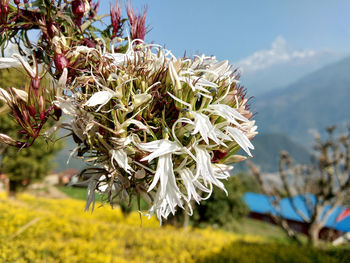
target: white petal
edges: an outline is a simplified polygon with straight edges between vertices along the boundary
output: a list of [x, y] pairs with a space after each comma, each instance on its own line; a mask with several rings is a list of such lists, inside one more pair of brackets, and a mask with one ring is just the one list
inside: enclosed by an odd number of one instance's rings
[[13, 68], [15, 68], [21, 66], [21, 63], [17, 60], [19, 59], [9, 58], [3, 57], [5, 58], [0, 58], [0, 69]]
[[226, 127], [226, 130], [228, 133], [237, 143], [249, 156], [252, 156], [249, 149], [254, 149], [254, 147], [250, 141], [244, 133], [238, 129], [233, 127]]
[[36, 77], [37, 75], [37, 73], [35, 69], [32, 69], [28, 62], [23, 59], [23, 57], [22, 57], [18, 54], [13, 54], [12, 57], [14, 57], [21, 63], [23, 67], [32, 78]]
[[220, 116], [224, 118], [228, 121], [238, 126], [240, 126], [240, 124], [235, 120], [239, 120], [245, 122], [249, 122], [249, 120], [243, 116], [235, 109], [230, 107], [230, 106], [223, 104], [212, 104], [208, 106], [207, 110], [208, 110], [212, 113]]
[[194, 123], [195, 127], [194, 131], [192, 133], [193, 135], [199, 132], [201, 136], [206, 143], [206, 144], [210, 144], [208, 138], [212, 139], [216, 144], [227, 146], [218, 138], [225, 138], [225, 135], [216, 127], [211, 123], [209, 117], [203, 114], [194, 112], [193, 113], [195, 119]]
[[71, 101], [63, 99], [64, 98], [56, 98], [58, 99], [52, 102], [63, 111], [63, 113], [71, 116], [75, 116], [77, 114], [77, 110], [73, 103]]
[[227, 194], [227, 192], [222, 182], [220, 182], [216, 176], [214, 169], [214, 168], [211, 162], [211, 158], [208, 152], [205, 148], [199, 146], [195, 146], [196, 158], [197, 156], [196, 174], [195, 179], [202, 178], [205, 186], [214, 184], [215, 185], [226, 192]]
[[110, 91], [101, 91], [94, 93], [91, 97], [87, 102], [82, 105], [84, 106], [93, 107], [98, 105], [102, 105], [95, 111], [97, 111], [103, 106], [107, 103], [109, 102], [109, 100], [113, 98], [114, 95], [115, 94]]
[[58, 81], [57, 85], [57, 89], [59, 90], [63, 90], [65, 88], [67, 80], [68, 72], [67, 68], [64, 68], [63, 72], [61, 76]]
[[133, 106], [136, 108], [140, 106], [145, 103], [147, 103], [150, 99], [151, 101], [152, 95], [143, 93], [141, 94], [137, 94], [133, 96]]
[[7, 101], [12, 101], [12, 99], [8, 92], [5, 90], [1, 88], [0, 89], [0, 100], [1, 100], [7, 103]]
[[120, 149], [116, 150], [114, 149], [110, 150], [110, 152], [112, 165], [114, 168], [114, 161], [116, 161], [119, 167], [123, 168], [126, 172], [130, 174], [134, 171], [130, 165], [128, 163], [128, 157], [124, 150]]
[[12, 88], [12, 89], [17, 96], [21, 99], [26, 102], [28, 99], [28, 93], [25, 91], [20, 89]]
[[154, 141], [147, 143], [141, 143], [137, 144], [138, 148], [144, 151], [150, 152], [152, 153], [145, 157], [140, 161], [152, 161], [153, 159], [166, 154], [170, 153], [174, 153], [181, 150], [182, 147], [175, 142], [167, 140], [168, 139], [163, 139], [161, 140]]

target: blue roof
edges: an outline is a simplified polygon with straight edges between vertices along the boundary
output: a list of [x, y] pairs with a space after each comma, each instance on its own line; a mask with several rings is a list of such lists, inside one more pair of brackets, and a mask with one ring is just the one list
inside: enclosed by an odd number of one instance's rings
[[[270, 202], [270, 199], [275, 197], [269, 197], [265, 195], [256, 193], [249, 193], [249, 192], [244, 195], [244, 201], [249, 206], [250, 211], [263, 214], [279, 214], [284, 218], [297, 221], [304, 222], [304, 221], [293, 208], [292, 201], [295, 205], [305, 216], [310, 217], [309, 213], [307, 209], [307, 201], [314, 205], [315, 201], [315, 196], [311, 195], [311, 194], [299, 196], [294, 196], [292, 199], [288, 198], [283, 198], [280, 202], [276, 209]], [[332, 213], [328, 218], [325, 226], [331, 228], [345, 232], [350, 232], [350, 216], [345, 217], [344, 219], [338, 222], [337, 221], [338, 217], [346, 208], [338, 206]], [[329, 210], [330, 206], [325, 206], [322, 217]]]

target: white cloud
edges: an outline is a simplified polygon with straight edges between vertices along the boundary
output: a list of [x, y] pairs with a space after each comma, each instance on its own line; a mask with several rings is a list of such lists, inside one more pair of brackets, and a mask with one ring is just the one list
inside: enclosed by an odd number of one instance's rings
[[251, 55], [246, 58], [239, 61], [233, 64], [241, 68], [242, 71], [247, 72], [252, 72], [262, 70], [278, 64], [284, 64], [293, 60], [301, 60], [310, 58], [316, 56], [320, 52], [324, 51], [304, 50], [297, 50], [290, 47], [282, 36], [278, 36], [272, 43], [270, 49], [266, 50], [261, 50], [257, 51]]

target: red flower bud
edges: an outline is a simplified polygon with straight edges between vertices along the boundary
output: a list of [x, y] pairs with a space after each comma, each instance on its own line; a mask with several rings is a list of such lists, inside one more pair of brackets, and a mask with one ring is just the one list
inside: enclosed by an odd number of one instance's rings
[[17, 6], [18, 5], [20, 4], [20, 0], [14, 0], [14, 2]]
[[41, 121], [45, 121], [45, 111], [41, 111], [40, 114], [40, 119]]
[[71, 4], [72, 4], [72, 11], [75, 16], [79, 17], [83, 17], [84, 15], [85, 9], [85, 5], [83, 1], [81, 0], [73, 0]]
[[54, 108], [54, 114], [58, 120], [62, 115], [62, 111], [61, 108], [60, 108], [55, 105]]
[[29, 1], [30, 0], [24, 0], [24, 2], [26, 5]]
[[28, 106], [28, 110], [30, 115], [34, 118], [36, 113], [36, 111], [35, 106]]
[[52, 22], [49, 22], [47, 27], [47, 31], [50, 38], [52, 38], [56, 35], [57, 35], [59, 31], [58, 28], [57, 24]]
[[[122, 24], [121, 15], [122, 3], [118, 1], [117, 1], [115, 6], [114, 7], [111, 3], [110, 6], [110, 12], [112, 28], [112, 37], [115, 37], [120, 29]], [[127, 10], [129, 10], [128, 8]], [[129, 8], [129, 5], [128, 6]], [[130, 18], [129, 19], [130, 21]]]
[[92, 40], [86, 39], [84, 39], [84, 43], [87, 47], [91, 48], [95, 48], [96, 47], [96, 43]]
[[68, 67], [69, 63], [67, 59], [64, 54], [59, 54], [57, 53], [54, 57], [54, 61], [56, 68], [59, 72], [61, 72], [65, 69], [64, 68]]
[[213, 162], [217, 162], [222, 159], [227, 155], [227, 151], [221, 150], [215, 150], [213, 151], [214, 155], [211, 161]]
[[31, 80], [31, 86], [37, 93], [37, 89], [38, 91], [40, 87], [40, 78], [36, 77], [35, 78]]
[[3, 6], [4, 14], [8, 14], [9, 9], [8, 8], [8, 4], [6, 4]]

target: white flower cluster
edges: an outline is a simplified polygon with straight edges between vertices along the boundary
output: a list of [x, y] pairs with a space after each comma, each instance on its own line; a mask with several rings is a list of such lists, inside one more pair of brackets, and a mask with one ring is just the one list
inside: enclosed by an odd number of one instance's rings
[[155, 213], [160, 220], [175, 212], [178, 207], [192, 211], [191, 204], [192, 199], [198, 203], [210, 197], [214, 186], [226, 191], [222, 180], [228, 178], [232, 163], [244, 160], [246, 158], [235, 153], [241, 148], [251, 157], [250, 149], [255, 149], [250, 141], [258, 132], [248, 107], [244, 90], [239, 87], [236, 73], [226, 61], [219, 62], [214, 57], [198, 56], [191, 58], [176, 58], [171, 52], [156, 45], [148, 45], [137, 40], [136, 44], [131, 43], [126, 53], [108, 53], [102, 48], [77, 47], [72, 49], [67, 57], [86, 69], [66, 86], [67, 70], [65, 70], [59, 82], [57, 96], [53, 103], [72, 118], [70, 124], [59, 124], [71, 130], [78, 145], [75, 151], [88, 162], [92, 164], [89, 188], [90, 194], [96, 190], [106, 195], [111, 204], [116, 197], [122, 198], [138, 195], [151, 204], [149, 215]]

